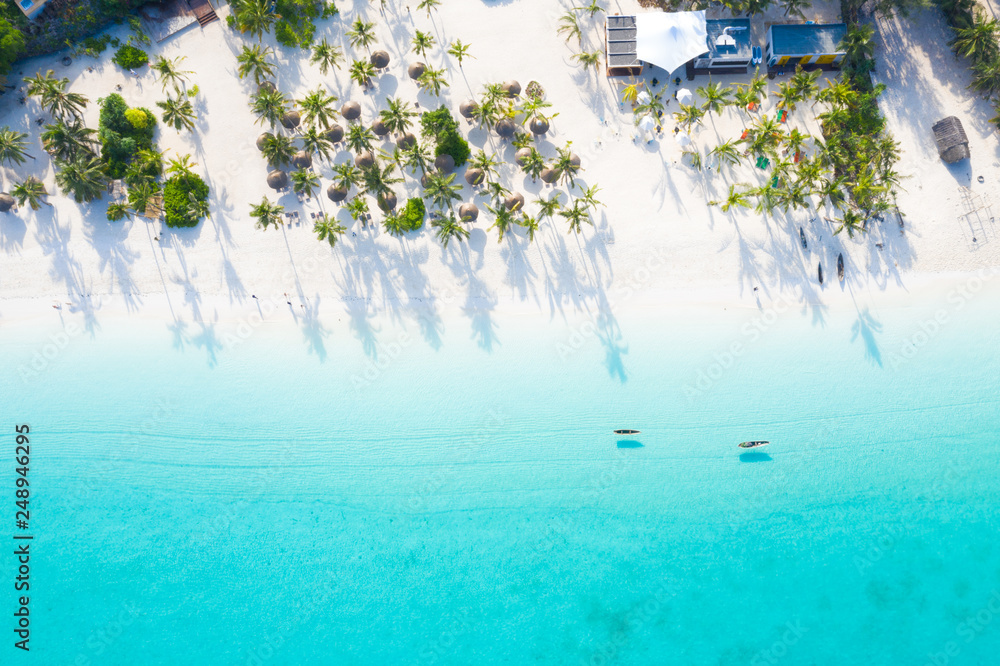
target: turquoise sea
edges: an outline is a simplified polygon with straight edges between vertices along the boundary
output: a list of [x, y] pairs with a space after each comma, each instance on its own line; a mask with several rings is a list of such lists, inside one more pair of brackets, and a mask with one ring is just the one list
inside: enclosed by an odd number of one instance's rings
[[[633, 307], [595, 317], [471, 313], [458, 318], [408, 317], [368, 329], [347, 317], [298, 326], [286, 315], [260, 326], [181, 327], [142, 318], [100, 317], [90, 331], [50, 322], [0, 327], [5, 502], [0, 537], [14, 543], [14, 426], [31, 425], [31, 526], [30, 654], [14, 648], [16, 557], [0, 558], [3, 664], [388, 664], [915, 664], [996, 664], [1000, 648], [1000, 289], [991, 284], [966, 298], [944, 288], [901, 305], [827, 308], [797, 304], [779, 308]], [[772, 445], [743, 455], [735, 444], [760, 437]], [[616, 438], [613, 428], [639, 428], [639, 436]]]

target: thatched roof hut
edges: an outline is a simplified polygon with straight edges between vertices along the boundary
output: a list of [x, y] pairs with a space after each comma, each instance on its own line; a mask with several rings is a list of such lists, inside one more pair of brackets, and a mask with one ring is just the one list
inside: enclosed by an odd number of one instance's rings
[[524, 147], [516, 151], [515, 156], [515, 161], [517, 165], [523, 167], [532, 153], [532, 149], [528, 147]]
[[377, 118], [372, 122], [371, 128], [374, 134], [379, 137], [384, 137], [389, 133], [389, 129], [381, 119]]
[[426, 69], [426, 65], [421, 62], [413, 62], [408, 68], [408, 74], [411, 79], [416, 80], [423, 74]]
[[536, 135], [543, 135], [549, 130], [549, 122], [543, 118], [535, 117], [537, 118], [532, 119], [529, 126], [532, 133]]
[[397, 146], [401, 149], [408, 149], [417, 143], [417, 139], [414, 134], [410, 132], [405, 132], [397, 141]]
[[293, 156], [292, 161], [293, 165], [298, 169], [306, 169], [312, 165], [312, 159], [310, 154], [303, 150], [298, 152]]
[[478, 185], [482, 183], [485, 178], [484, 170], [474, 167], [467, 169], [464, 176], [466, 181], [469, 185]]
[[361, 113], [361, 109], [360, 104], [355, 101], [348, 101], [342, 106], [341, 115], [348, 120], [354, 120], [360, 117]]
[[281, 170], [275, 170], [267, 174], [267, 183], [272, 189], [279, 190], [287, 186], [289, 181], [287, 174]]
[[461, 103], [459, 109], [462, 116], [468, 119], [473, 118], [474, 113], [478, 108], [478, 104], [472, 99], [467, 99]]
[[271, 81], [264, 81], [257, 86], [257, 90], [258, 94], [266, 91], [269, 92], [276, 92], [276, 85]]
[[474, 222], [478, 219], [479, 209], [475, 204], [471, 203], [463, 203], [459, 209], [459, 217], [462, 222]]
[[391, 191], [384, 194], [381, 194], [377, 197], [376, 202], [379, 208], [384, 212], [388, 212], [394, 210], [397, 204], [397, 196]]
[[517, 125], [510, 118], [503, 118], [496, 123], [495, 128], [496, 132], [501, 138], [508, 139], [512, 138], [516, 132]]
[[969, 142], [961, 122], [956, 116], [950, 116], [935, 123], [932, 128], [940, 156], [946, 162], [953, 163], [970, 157]]
[[449, 173], [453, 171], [455, 167], [455, 160], [450, 154], [444, 153], [436, 157], [434, 164], [437, 170], [443, 173]]
[[257, 138], [256, 142], [256, 146], [258, 150], [262, 150], [268, 141], [273, 138], [273, 134], [269, 132], [264, 132]]
[[291, 110], [282, 115], [280, 122], [285, 129], [293, 129], [299, 125], [301, 120], [300, 113], [295, 110]]
[[517, 212], [524, 206], [524, 197], [522, 194], [515, 192], [507, 197], [504, 202], [505, 207], [510, 211]]
[[335, 203], [338, 203], [346, 199], [348, 192], [347, 188], [338, 186], [334, 184], [330, 184], [327, 189], [327, 195], [330, 200]]
[[384, 69], [389, 65], [390, 57], [386, 51], [382, 50], [378, 50], [371, 54], [370, 61], [373, 66], [378, 69]]
[[521, 85], [515, 80], [509, 80], [503, 84], [503, 88], [505, 91], [508, 97], [515, 97], [519, 95], [521, 91]]
[[366, 168], [371, 167], [374, 163], [374, 156], [371, 151], [365, 151], [356, 156], [355, 161], [355, 165], [359, 168]]
[[13, 207], [15, 203], [15, 198], [8, 193], [4, 192], [5, 193], [0, 193], [0, 212], [6, 212], [10, 211]]
[[333, 124], [325, 133], [325, 137], [332, 143], [336, 144], [343, 140], [344, 134], [344, 128], [338, 124]]
[[559, 176], [559, 172], [551, 167], [545, 167], [540, 173], [540, 177], [546, 184], [551, 184], [557, 181]]

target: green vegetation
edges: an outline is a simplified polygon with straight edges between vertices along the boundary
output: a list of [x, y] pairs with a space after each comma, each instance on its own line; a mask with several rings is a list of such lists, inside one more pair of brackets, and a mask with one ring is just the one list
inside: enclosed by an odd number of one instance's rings
[[148, 55], [144, 50], [134, 46], [130, 43], [127, 43], [118, 48], [113, 59], [114, 63], [125, 69], [133, 69], [148, 64], [149, 60]]
[[171, 177], [166, 181], [163, 192], [165, 220], [168, 227], [191, 227], [196, 226], [200, 219], [207, 216], [207, 208], [206, 204], [209, 191], [207, 184], [196, 174], [190, 172], [185, 174], [178, 174]]
[[155, 116], [145, 108], [130, 109], [121, 95], [114, 93], [100, 100], [101, 107], [98, 137], [101, 144], [101, 156], [105, 163], [108, 176], [115, 178], [121, 178], [130, 162], [138, 155], [139, 151], [151, 149], [153, 145], [152, 139], [156, 125]]
[[406, 231], [416, 231], [423, 227], [426, 210], [422, 198], [409, 198], [402, 212], [399, 216], [400, 220], [400, 227]]
[[422, 134], [426, 137], [433, 137], [436, 144], [436, 157], [446, 153], [454, 159], [456, 167], [460, 167], [468, 161], [470, 150], [467, 142], [458, 131], [459, 126], [446, 107], [442, 106], [437, 111], [425, 112], [421, 117]]
[[335, 15], [339, 13], [334, 3], [320, 0], [277, 0], [273, 4], [268, 0], [229, 0], [232, 11], [227, 20], [227, 24], [243, 33], [247, 33], [259, 39], [273, 29], [275, 37], [282, 45], [310, 50], [315, 32], [314, 20]]
[[10, 72], [13, 62], [23, 53], [25, 46], [24, 35], [6, 19], [0, 18], [0, 75], [4, 75]]
[[973, 73], [972, 89], [989, 97], [997, 114], [989, 121], [1000, 130], [1000, 40], [1000, 24], [996, 19], [988, 17], [981, 7], [977, 6], [974, 0], [934, 0], [945, 14], [947, 21], [955, 36], [949, 43], [956, 54], [969, 59]]

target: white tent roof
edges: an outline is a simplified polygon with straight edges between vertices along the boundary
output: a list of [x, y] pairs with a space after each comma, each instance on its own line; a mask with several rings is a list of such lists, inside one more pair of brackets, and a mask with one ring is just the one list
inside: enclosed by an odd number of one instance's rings
[[640, 13], [636, 15], [636, 55], [639, 60], [658, 66], [668, 72], [672, 72], [690, 60], [708, 51], [705, 11], [693, 11], [689, 12], [654, 12]]

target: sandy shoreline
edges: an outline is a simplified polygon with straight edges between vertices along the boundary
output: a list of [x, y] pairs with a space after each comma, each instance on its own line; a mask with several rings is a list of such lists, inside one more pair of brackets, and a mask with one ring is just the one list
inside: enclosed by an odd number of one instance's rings
[[[422, 11], [381, 18], [376, 10], [361, 6], [392, 58], [388, 74], [380, 76], [373, 93], [363, 94], [345, 75], [321, 76], [300, 51], [279, 48], [278, 88], [297, 98], [322, 83], [341, 99], [361, 101], [365, 123], [373, 119], [377, 100], [394, 95], [431, 109], [439, 100], [419, 92], [405, 74], [413, 29], [432, 31], [441, 43], [462, 39], [476, 57], [459, 69], [439, 46], [426, 60], [447, 69], [451, 87], [440, 99], [457, 115], [458, 104], [485, 83], [510, 79], [541, 82], [557, 116], [540, 150], [548, 156], [569, 140], [583, 159], [582, 184], [600, 186], [598, 198], [606, 204], [582, 235], [567, 235], [564, 221], [544, 222], [533, 244], [519, 230], [498, 245], [481, 198], [465, 187], [464, 200], [475, 200], [483, 211], [468, 243], [442, 248], [428, 227], [399, 240], [374, 227], [360, 228], [343, 211], [337, 216], [349, 231], [335, 249], [315, 240], [308, 214], [336, 208], [327, 201], [298, 202], [292, 193], [278, 199], [303, 222], [277, 231], [255, 231], [247, 210], [266, 193], [266, 165], [252, 143], [261, 131], [245, 102], [252, 85], [235, 77], [235, 54], [248, 40], [219, 23], [190, 30], [150, 49], [151, 55], [188, 56], [185, 66], [202, 90], [196, 130], [182, 133], [160, 126], [158, 142], [168, 155], [190, 153], [211, 186], [211, 218], [192, 230], [164, 230], [158, 222], [109, 223], [103, 218], [107, 199], [81, 206], [58, 194], [40, 211], [23, 210], [0, 218], [0, 323], [52, 316], [54, 301], [94, 319], [116, 313], [194, 323], [242, 317], [257, 308], [252, 296], [289, 300], [304, 316], [376, 319], [429, 302], [444, 314], [473, 309], [566, 318], [625, 307], [696, 303], [753, 308], [782, 297], [807, 307], [824, 306], [869, 293], [908, 298], [936, 280], [957, 279], [1000, 264], [993, 209], [982, 203], [974, 218], [963, 216], [963, 186], [984, 202], [1000, 180], [1000, 146], [981, 121], [988, 106], [965, 92], [966, 65], [951, 58], [941, 17], [927, 11], [909, 22], [880, 22], [879, 79], [888, 85], [881, 105], [904, 152], [898, 170], [908, 177], [899, 204], [907, 218], [905, 234], [888, 221], [864, 237], [833, 236], [827, 210], [758, 216], [751, 211], [728, 215], [704, 202], [723, 197], [729, 184], [759, 176], [750, 166], [732, 173], [698, 172], [680, 163], [680, 149], [669, 130], [652, 143], [634, 142], [630, 113], [620, 110], [615, 83], [581, 70], [569, 59], [574, 51], [555, 31], [564, 6], [552, 1], [541, 10], [523, 0], [499, 5], [446, 1], [430, 21]], [[149, 71], [134, 79], [109, 62], [109, 53], [100, 62], [84, 58], [64, 68], [55, 56], [18, 64], [25, 77], [52, 68], [91, 99], [86, 123], [97, 127], [97, 99], [120, 83], [128, 103], [151, 108], [165, 96]], [[29, 99], [26, 109], [13, 103], [0, 111], [0, 124], [29, 133], [34, 159], [17, 169], [1, 168], [5, 191], [19, 178], [34, 174], [53, 187], [51, 164], [38, 143], [37, 104]], [[966, 130], [975, 141], [971, 163], [949, 168], [936, 157], [928, 125], [951, 108], [967, 114]], [[739, 133], [745, 121], [732, 109], [697, 130], [693, 138], [702, 151]], [[507, 185], [533, 199], [553, 192], [507, 165], [502, 170]], [[340, 45], [342, 28], [357, 14], [344, 2], [340, 18], [320, 22], [317, 35]], [[481, 130], [465, 127], [473, 149], [495, 150], [510, 163], [514, 151]], [[598, 49], [603, 18], [583, 19], [585, 49]], [[818, 133], [811, 110], [795, 111], [792, 125]], [[395, 187], [401, 200], [420, 191], [414, 177]], [[835, 264], [842, 252], [848, 269], [844, 289], [836, 282]], [[636, 2], [612, 3], [611, 11], [635, 12]], [[809, 250], [799, 247], [797, 228], [807, 231]], [[815, 279], [821, 262], [828, 277], [824, 288]], [[820, 2], [815, 12], [825, 16], [833, 6]], [[325, 190], [330, 167], [318, 168]], [[539, 20], [522, 20], [530, 6]], [[705, 85], [706, 76], [684, 85]], [[734, 84], [749, 77], [723, 78]]]

